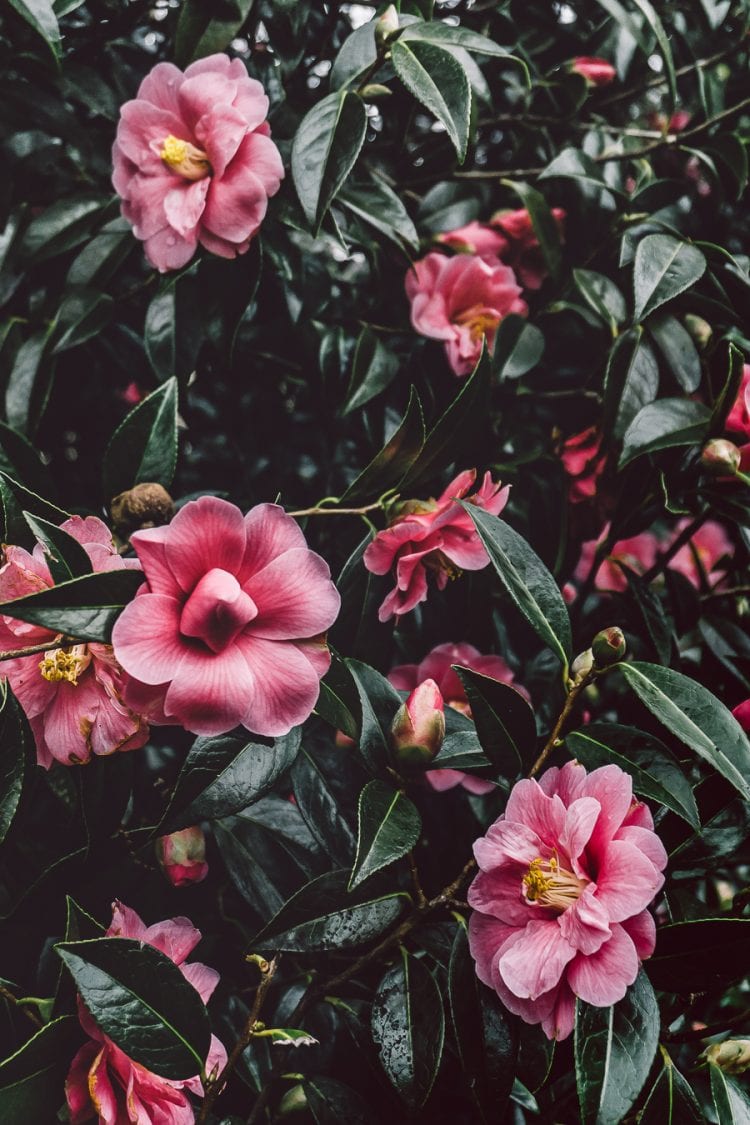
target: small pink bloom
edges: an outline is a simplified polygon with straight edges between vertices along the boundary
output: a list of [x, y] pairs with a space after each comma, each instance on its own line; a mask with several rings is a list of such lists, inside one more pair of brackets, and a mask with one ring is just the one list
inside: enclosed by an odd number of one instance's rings
[[241, 724], [261, 735], [280, 736], [309, 717], [319, 695], [319, 681], [331, 664], [323, 635], [337, 617], [340, 601], [325, 561], [307, 547], [304, 535], [294, 520], [274, 504], [260, 504], [244, 516], [234, 504], [208, 495], [181, 508], [169, 525], [138, 531], [130, 538], [143, 566], [146, 583], [116, 621], [112, 640], [118, 660], [131, 677], [126, 696], [136, 706], [146, 708], [155, 722], [179, 724], [195, 734], [221, 734]]
[[596, 86], [607, 86], [617, 77], [617, 72], [614, 66], [608, 61], [603, 58], [579, 56], [574, 59], [570, 65], [571, 70], [583, 76], [589, 84]]
[[433, 679], [426, 679], [416, 686], [396, 713], [391, 728], [391, 744], [396, 761], [404, 766], [424, 764], [432, 760], [440, 751], [445, 735], [444, 701], [437, 685]]
[[511, 312], [524, 316], [528, 311], [512, 269], [496, 260], [489, 261], [472, 254], [460, 254], [450, 257], [437, 252], [432, 252], [412, 265], [405, 279], [406, 294], [411, 303], [411, 320], [415, 331], [430, 338], [444, 341], [448, 361], [455, 374], [461, 376], [468, 374], [478, 362], [484, 339], [492, 352], [497, 329], [502, 319]]
[[664, 114], [657, 112], [653, 112], [648, 115], [648, 122], [653, 127], [671, 133], [680, 132], [686, 128], [692, 119], [692, 115], [689, 111], [682, 109], [677, 109], [668, 119]]
[[[595, 585], [596, 590], [621, 592], [627, 589], [627, 580], [617, 563], [621, 562], [627, 567], [640, 574], [644, 573], [656, 560], [659, 549], [659, 541], [655, 535], [647, 531], [615, 543], [598, 569]], [[583, 582], [588, 574], [600, 541], [590, 540], [582, 544], [581, 555], [575, 573], [575, 579]]]
[[278, 191], [284, 172], [279, 152], [271, 140], [267, 123], [268, 99], [260, 83], [249, 77], [242, 61], [216, 53], [191, 64], [184, 73], [171, 63], [158, 63], [140, 85], [136, 98], [122, 105], [113, 152], [113, 185], [122, 201], [122, 214], [132, 225], [135, 236], [144, 242], [147, 259], [161, 272], [181, 268], [193, 257], [198, 244], [221, 257], [232, 258], [245, 252], [265, 216], [268, 198]]
[[[72, 1125], [77, 1125], [95, 1119], [102, 1125], [192, 1125], [195, 1119], [194, 1111], [185, 1091], [202, 1098], [203, 1088], [199, 1075], [187, 1080], [173, 1081], [156, 1075], [132, 1060], [101, 1032], [79, 998], [78, 1007], [80, 1022], [89, 1040], [74, 1057], [66, 1082], [65, 1091]], [[158, 949], [178, 966], [186, 979], [199, 993], [205, 1005], [220, 979], [216, 971], [198, 962], [185, 963], [187, 957], [202, 936], [186, 918], [176, 918], [147, 927], [133, 910], [116, 901], [113, 905], [113, 920], [105, 936], [133, 938]], [[213, 1035], [205, 1067], [207, 1074], [219, 1073], [226, 1065], [227, 1053], [220, 1041]]]
[[[139, 748], [149, 739], [149, 727], [138, 712], [124, 704], [125, 677], [110, 645], [91, 643], [69, 646], [2, 662], [0, 666], [28, 719], [35, 738], [38, 764], [48, 769], [56, 760], [67, 765], [87, 763], [92, 754], [99, 756]], [[41, 544], [36, 546], [31, 554], [17, 546], [5, 547], [5, 563], [0, 569], [0, 604], [54, 586]], [[61, 529], [79, 542], [89, 556], [94, 572], [139, 566], [135, 560], [122, 560], [115, 550], [109, 528], [98, 518], [75, 516], [62, 523]], [[55, 641], [55, 632], [0, 615], [0, 648], [6, 651]]]
[[594, 425], [567, 439], [564, 444], [560, 455], [565, 471], [571, 478], [568, 495], [569, 501], [574, 504], [591, 498], [596, 494], [597, 482], [606, 465], [606, 453], [602, 452], [602, 437]]
[[156, 842], [156, 854], [160, 867], [171, 884], [176, 888], [203, 881], [207, 875], [209, 869], [206, 860], [206, 843], [204, 834], [200, 826], [193, 826], [158, 838]]
[[467, 495], [476, 480], [476, 470], [465, 470], [449, 485], [437, 501], [409, 502], [402, 506], [402, 513], [385, 529], [377, 534], [364, 553], [364, 566], [374, 574], [387, 574], [393, 567], [396, 577], [396, 586], [385, 598], [379, 609], [379, 621], [385, 622], [395, 615], [405, 614], [427, 598], [428, 590], [427, 578], [428, 569], [434, 573], [437, 589], [444, 589], [450, 577], [456, 577], [461, 570], [479, 570], [488, 565], [489, 559], [470, 517], [455, 501], [466, 497], [469, 502], [495, 515], [501, 512], [507, 501], [509, 489], [493, 482], [490, 473], [486, 473], [479, 489], [471, 496]]
[[133, 406], [138, 404], [144, 398], [144, 393], [137, 382], [131, 381], [120, 393], [121, 399], [127, 404]]
[[750, 364], [744, 364], [741, 384], [736, 398], [726, 422], [726, 428], [729, 432], [741, 435], [746, 438], [750, 438]]
[[[389, 680], [398, 690], [411, 691], [420, 683], [429, 678], [436, 682], [446, 704], [470, 717], [471, 712], [463, 684], [451, 665], [458, 664], [507, 684], [513, 683], [513, 673], [504, 660], [499, 656], [482, 654], [473, 646], [464, 642], [456, 644], [447, 643], [437, 646], [418, 664], [401, 665], [393, 668], [388, 675]], [[492, 783], [457, 770], [446, 768], [429, 770], [425, 776], [430, 785], [438, 791], [444, 791], [460, 785], [469, 792], [479, 795], [493, 791], [495, 787]]]
[[[499, 211], [492, 216], [491, 224], [509, 239], [509, 246], [502, 259], [511, 266], [523, 286], [527, 289], [538, 290], [548, 275], [547, 267], [528, 210], [524, 209]], [[553, 208], [551, 212], [557, 224], [561, 241], [563, 237], [566, 212], [560, 208]]]
[[437, 236], [437, 241], [459, 252], [474, 254], [487, 259], [502, 259], [508, 247], [508, 240], [499, 232], [491, 226], [474, 221], [462, 227], [442, 233]]
[[473, 846], [480, 871], [469, 888], [468, 900], [474, 911], [469, 924], [470, 946], [480, 981], [495, 990], [506, 1007], [529, 1024], [540, 1023], [548, 1038], [565, 1039], [573, 1029], [576, 996], [594, 1006], [607, 1007], [622, 999], [636, 978], [641, 960], [651, 955], [655, 945], [655, 923], [647, 908], [662, 885], [667, 855], [655, 831], [649, 810], [633, 798], [631, 777], [613, 764], [588, 772], [579, 763], [571, 762], [548, 770], [537, 780], [522, 780], [513, 787], [505, 812]]
[[[711, 578], [718, 563], [725, 557], [733, 555], [733, 545], [722, 525], [715, 521], [707, 521], [674, 556], [669, 564], [670, 568], [682, 574], [697, 588], [701, 587], [704, 580]], [[686, 517], [675, 526], [673, 540], [690, 523]]]

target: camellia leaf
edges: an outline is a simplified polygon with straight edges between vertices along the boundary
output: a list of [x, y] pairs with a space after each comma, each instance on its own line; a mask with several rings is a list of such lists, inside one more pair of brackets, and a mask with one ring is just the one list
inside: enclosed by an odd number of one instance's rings
[[470, 52], [496, 57], [511, 57], [506, 49], [485, 36], [475, 33], [468, 29], [439, 20], [416, 21], [405, 26], [399, 37], [400, 42], [418, 41], [462, 48]]
[[644, 965], [654, 986], [661, 990], [683, 995], [724, 989], [728, 985], [747, 975], [747, 951], [750, 934], [750, 918], [721, 917], [694, 919], [667, 924], [658, 928], [655, 952]]
[[461, 666], [452, 666], [463, 684], [482, 748], [489, 759], [505, 777], [512, 778], [533, 762], [536, 752], [537, 732], [533, 711], [522, 695], [514, 688], [491, 677]]
[[616, 285], [605, 275], [586, 269], [573, 269], [573, 279], [581, 295], [599, 317], [614, 333], [619, 325], [623, 323], [627, 314], [627, 305], [624, 297]]
[[182, 67], [195, 60], [224, 50], [241, 29], [252, 7], [252, 0], [224, 0], [219, 4], [207, 6], [199, 0], [187, 0], [181, 7], [175, 37], [175, 58], [178, 65]]
[[184, 381], [193, 371], [202, 339], [202, 325], [199, 289], [192, 265], [183, 272], [162, 282], [160, 289], [150, 301], [146, 314], [143, 339], [148, 360], [158, 380], [163, 383], [174, 376]]
[[60, 307], [55, 328], [54, 344], [51, 355], [55, 355], [80, 345], [98, 335], [109, 322], [112, 316], [114, 304], [113, 297], [91, 289], [74, 289], [68, 293]]
[[350, 891], [376, 872], [405, 856], [417, 843], [421, 829], [421, 819], [415, 806], [402, 792], [385, 782], [376, 779], [369, 782], [361, 792], [358, 805], [358, 819], [359, 823], [356, 856], [349, 884]]
[[553, 577], [526, 541], [505, 522], [472, 504], [459, 501], [474, 522], [481, 540], [497, 573], [510, 597], [547, 646], [557, 655], [566, 670], [572, 642], [568, 612], [559, 589]]
[[6, 613], [20, 620], [33, 623], [84, 641], [109, 643], [114, 622], [124, 606], [130, 602], [143, 581], [143, 573], [139, 570], [129, 568], [84, 575], [4, 604]]
[[0, 499], [3, 517], [2, 538], [5, 542], [28, 547], [32, 549], [36, 541], [24, 513], [30, 513], [53, 524], [57, 525], [70, 518], [70, 514], [64, 511], [21, 484], [5, 472], [0, 471]]
[[382, 449], [345, 491], [340, 500], [348, 504], [377, 496], [394, 486], [407, 474], [419, 458], [425, 442], [425, 431], [421, 405], [416, 390], [412, 387], [406, 412], [397, 429]]
[[618, 665], [619, 671], [644, 704], [671, 733], [716, 769], [746, 800], [750, 798], [750, 744], [743, 730], [723, 703], [704, 687], [693, 680], [673, 670], [642, 662]]
[[185, 978], [176, 964], [154, 947], [129, 938], [106, 937], [84, 941], [58, 944], [55, 948], [72, 975], [84, 1004], [102, 1032], [132, 1059], [159, 1076], [173, 1080], [185, 1080], [201, 1073], [209, 1050], [211, 1033], [207, 1012], [198, 992]]
[[620, 1125], [639, 1095], [648, 1076], [657, 1048], [660, 1027], [658, 1005], [648, 978], [641, 971], [623, 999], [612, 1007], [593, 1007], [578, 1000], [575, 1029], [575, 1066], [582, 1125]]
[[331, 203], [344, 183], [356, 161], [365, 139], [367, 120], [365, 105], [360, 95], [348, 90], [339, 90], [330, 94], [319, 102], [305, 115], [294, 137], [291, 161], [294, 184], [304, 212], [311, 226], [316, 232]]
[[351, 864], [355, 849], [355, 837], [334, 793], [329, 779], [308, 751], [304, 747], [292, 766], [291, 781], [297, 806], [313, 837], [324, 851], [328, 853], [337, 865], [344, 866]]
[[378, 50], [375, 40], [375, 30], [376, 20], [374, 19], [353, 30], [345, 40], [334, 61], [330, 74], [330, 88], [335, 91], [353, 82], [366, 72], [377, 59]]
[[33, 737], [25, 715], [14, 696], [6, 680], [0, 687], [0, 842], [5, 839], [20, 805], [25, 787], [32, 777], [36, 760]]
[[750, 1125], [750, 1097], [745, 1089], [730, 1077], [717, 1065], [709, 1063], [711, 1092], [714, 1105], [720, 1125]]
[[697, 390], [701, 381], [701, 365], [700, 358], [692, 338], [678, 319], [663, 312], [649, 317], [646, 327], [664, 358], [671, 374], [686, 393], [691, 394]]
[[623, 448], [618, 467], [623, 468], [637, 457], [669, 448], [701, 443], [708, 434], [712, 413], [710, 409], [702, 403], [687, 399], [665, 398], [644, 406], [630, 423], [623, 437]]
[[74, 538], [56, 525], [29, 512], [23, 512], [24, 517], [32, 533], [44, 549], [47, 564], [54, 582], [64, 582], [83, 575], [92, 573], [92, 566], [90, 558], [80, 543]]
[[344, 1122], [348, 1125], [374, 1125], [374, 1118], [371, 1109], [358, 1093], [337, 1080], [322, 1075], [306, 1080], [303, 1087], [308, 1107], [317, 1125], [331, 1125]]
[[0, 1064], [0, 1108], [5, 1125], [18, 1125], [55, 1121], [62, 1097], [63, 1084], [70, 1066], [70, 1061], [84, 1038], [77, 1017], [71, 1015], [64, 1015], [46, 1024], [13, 1054]]
[[632, 0], [642, 13], [646, 21], [653, 31], [663, 59], [670, 96], [669, 104], [672, 109], [676, 105], [678, 95], [675, 69], [670, 41], [659, 16], [649, 0]]
[[62, 52], [58, 20], [52, 4], [49, 0], [10, 0], [10, 4], [19, 14], [44, 40], [48, 46], [56, 63], [61, 59]]
[[394, 353], [388, 350], [373, 331], [365, 327], [360, 334], [355, 349], [351, 377], [342, 413], [347, 414], [365, 404], [388, 387], [399, 370], [399, 363]]
[[385, 677], [367, 665], [349, 658], [345, 664], [353, 678], [359, 695], [361, 710], [361, 728], [358, 739], [360, 751], [370, 769], [379, 773], [389, 760], [390, 746], [390, 727], [402, 702], [401, 697]]
[[639, 1125], [702, 1125], [705, 1121], [698, 1102], [689, 1083], [677, 1069], [664, 1048], [660, 1047], [664, 1065], [645, 1101]]
[[636, 250], [634, 266], [634, 296], [635, 302], [634, 319], [639, 322], [650, 313], [686, 290], [701, 278], [706, 268], [706, 260], [702, 252], [696, 247], [671, 235], [663, 234], [648, 234], [639, 242]]
[[644, 336], [643, 327], [637, 326], [619, 335], [611, 351], [605, 375], [605, 415], [615, 438], [621, 438], [638, 412], [655, 399], [659, 389], [659, 367], [652, 348]]
[[414, 1111], [425, 1104], [435, 1080], [441, 1060], [444, 1040], [444, 1013], [440, 990], [424, 962], [401, 949], [401, 961], [386, 972], [379, 985], [372, 1005], [371, 1020], [372, 1035], [385, 1073], [408, 1107]]
[[336, 197], [337, 203], [395, 243], [401, 249], [416, 251], [419, 246], [419, 238], [417, 230], [402, 201], [388, 185], [379, 181], [373, 181], [369, 183], [342, 186]]
[[492, 370], [499, 380], [514, 380], [519, 378], [537, 365], [542, 356], [545, 346], [544, 337], [540, 329], [523, 318], [514, 314], [502, 318], [496, 335], [492, 360]]
[[176, 377], [171, 377], [134, 407], [116, 429], [106, 449], [103, 464], [103, 492], [108, 499], [141, 482], [158, 483], [168, 488], [172, 481], [176, 465], [178, 445], [178, 426], [177, 422], [178, 388]]
[[547, 266], [552, 276], [557, 278], [562, 260], [559, 227], [544, 196], [537, 189], [522, 181], [506, 180], [502, 182], [517, 194], [528, 211], [532, 226]]
[[454, 55], [433, 43], [418, 39], [413, 39], [407, 42], [402, 37], [394, 43], [391, 52], [391, 60], [396, 73], [409, 92], [437, 118], [445, 128], [456, 152], [459, 163], [463, 163], [468, 145], [471, 104], [471, 87], [464, 68]]

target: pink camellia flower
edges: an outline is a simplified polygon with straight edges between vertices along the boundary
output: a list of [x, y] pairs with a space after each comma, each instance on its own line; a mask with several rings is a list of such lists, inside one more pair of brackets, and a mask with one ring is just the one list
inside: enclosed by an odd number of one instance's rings
[[508, 240], [501, 233], [491, 226], [476, 221], [472, 221], [464, 226], [437, 235], [437, 241], [457, 251], [473, 254], [489, 259], [501, 259], [508, 248]]
[[[669, 564], [670, 568], [682, 574], [697, 588], [701, 587], [704, 581], [712, 576], [715, 568], [722, 558], [732, 555], [734, 548], [723, 526], [715, 521], [707, 521], [691, 538], [689, 542], [682, 546], [673, 557]], [[679, 535], [690, 522], [687, 517], [675, 525], [673, 539]]]
[[434, 679], [425, 679], [413, 689], [394, 717], [390, 732], [391, 744], [396, 762], [405, 766], [422, 765], [432, 760], [440, 751], [445, 735], [444, 700]]
[[432, 252], [413, 264], [405, 278], [405, 292], [411, 303], [411, 322], [416, 331], [429, 338], [444, 341], [448, 362], [456, 375], [464, 376], [474, 368], [480, 356], [484, 339], [492, 352], [498, 327], [502, 319], [510, 313], [526, 316], [528, 310], [512, 269], [498, 261], [470, 254], [459, 254], [451, 258], [438, 252]]
[[737, 395], [726, 421], [726, 430], [750, 439], [750, 364], [744, 364], [743, 369], [742, 381]]
[[135, 236], [144, 242], [147, 259], [161, 272], [181, 268], [191, 259], [199, 244], [220, 257], [232, 258], [245, 252], [265, 216], [268, 198], [277, 192], [284, 173], [278, 150], [271, 140], [266, 119], [269, 102], [260, 83], [248, 76], [243, 62], [216, 53], [191, 64], [184, 73], [171, 63], [158, 63], [140, 85], [136, 98], [123, 104], [113, 150], [113, 185], [122, 201], [122, 214], [132, 225]]
[[590, 85], [597, 86], [607, 86], [617, 77], [617, 72], [614, 66], [607, 60], [597, 57], [580, 56], [573, 59], [570, 65], [572, 71], [583, 76]]
[[156, 856], [161, 869], [173, 887], [180, 887], [203, 881], [207, 875], [209, 868], [206, 859], [206, 843], [203, 831], [199, 826], [193, 826], [158, 838], [156, 842]]
[[[203, 1089], [200, 1077], [174, 1081], [156, 1075], [131, 1059], [101, 1032], [79, 998], [78, 1007], [80, 1023], [90, 1040], [75, 1055], [66, 1081], [65, 1090], [72, 1125], [78, 1125], [95, 1119], [102, 1125], [125, 1125], [130, 1122], [140, 1125], [194, 1125], [195, 1115], [186, 1091], [202, 1098]], [[146, 926], [136, 912], [120, 903], [114, 902], [112, 922], [105, 936], [132, 938], [158, 949], [177, 965], [185, 978], [198, 992], [205, 1005], [219, 981], [218, 972], [199, 962], [185, 963], [187, 958], [202, 936], [186, 918], [177, 918]], [[218, 1073], [226, 1066], [227, 1053], [220, 1041], [213, 1035], [205, 1066], [207, 1075]]]
[[750, 734], [750, 698], [737, 705], [732, 711], [734, 717], [746, 733]]
[[[627, 580], [617, 563], [620, 562], [637, 573], [642, 574], [651, 567], [656, 560], [659, 550], [659, 540], [653, 533], [646, 531], [635, 536], [621, 540], [614, 544], [609, 553], [598, 568], [595, 586], [596, 590], [621, 592], [627, 589]], [[601, 539], [587, 541], [582, 544], [580, 558], [575, 571], [575, 578], [582, 582], [588, 574]]]
[[588, 772], [580, 763], [570, 762], [547, 770], [539, 780], [520, 780], [512, 789], [505, 812], [473, 846], [480, 871], [469, 888], [468, 900], [474, 911], [469, 924], [470, 946], [480, 981], [495, 989], [505, 1006], [529, 1024], [540, 1023], [549, 1038], [564, 1039], [574, 1029], [575, 997], [600, 1008], [620, 1001], [637, 976], [641, 960], [653, 954], [656, 926], [647, 908], [662, 885], [667, 856], [646, 806], [634, 800], [630, 776], [613, 764]]
[[[530, 290], [538, 290], [548, 275], [547, 267], [528, 210], [524, 208], [516, 210], [502, 210], [494, 214], [491, 219], [492, 226], [506, 236], [509, 241], [508, 249], [503, 253], [503, 259], [514, 271], [523, 286]], [[562, 208], [553, 208], [551, 213], [557, 224], [561, 242], [563, 237], [566, 212]]]
[[[436, 646], [419, 664], [407, 664], [394, 667], [388, 675], [388, 679], [397, 690], [411, 691], [420, 683], [429, 678], [436, 682], [446, 704], [470, 717], [471, 711], [463, 684], [451, 666], [457, 664], [507, 684], [513, 683], [513, 673], [504, 660], [497, 655], [483, 655], [472, 645], [463, 642], [455, 644], [449, 643]], [[493, 783], [455, 769], [441, 768], [427, 771], [425, 776], [430, 785], [438, 791], [445, 791], [460, 785], [469, 792], [479, 795], [494, 791]]]
[[[3, 661], [0, 666], [29, 721], [35, 739], [38, 763], [47, 769], [56, 761], [69, 765], [88, 763], [92, 754], [99, 756], [143, 747], [149, 736], [149, 727], [140, 714], [123, 703], [125, 678], [109, 644], [87, 643], [54, 648], [42, 653]], [[6, 602], [54, 586], [42, 545], [37, 545], [31, 554], [18, 546], [6, 546], [4, 566], [0, 567], [0, 602]], [[74, 516], [61, 524], [61, 529], [81, 544], [96, 572], [139, 566], [136, 560], [121, 560], [114, 547], [109, 529], [99, 518]], [[57, 635], [51, 630], [0, 615], [0, 649], [5, 652], [55, 641]]]
[[444, 491], [438, 500], [408, 502], [401, 506], [400, 513], [387, 528], [377, 534], [363, 554], [364, 565], [370, 572], [383, 575], [395, 568], [396, 584], [379, 608], [379, 621], [385, 622], [395, 615], [404, 615], [428, 597], [427, 570], [434, 571], [437, 588], [443, 590], [449, 579], [457, 576], [461, 570], [479, 570], [488, 565], [489, 559], [470, 517], [455, 501], [462, 498], [497, 516], [507, 503], [509, 488], [493, 482], [490, 473], [486, 473], [479, 489], [471, 496], [467, 495], [476, 480], [476, 470], [466, 470], [458, 475]]
[[606, 453], [602, 451], [602, 437], [595, 425], [570, 437], [564, 442], [560, 455], [565, 471], [571, 479], [568, 494], [569, 501], [574, 504], [590, 499], [596, 494], [597, 482], [606, 465]]
[[131, 677], [126, 697], [162, 723], [175, 723], [196, 734], [220, 734], [241, 724], [261, 735], [280, 736], [309, 717], [319, 695], [319, 681], [331, 664], [323, 635], [337, 617], [340, 601], [325, 560], [310, 550], [297, 523], [275, 504], [258, 504], [245, 517], [233, 503], [206, 495], [180, 509], [170, 524], [135, 532], [130, 539], [141, 561], [147, 582], [123, 611], [113, 629], [113, 643], [118, 660]]

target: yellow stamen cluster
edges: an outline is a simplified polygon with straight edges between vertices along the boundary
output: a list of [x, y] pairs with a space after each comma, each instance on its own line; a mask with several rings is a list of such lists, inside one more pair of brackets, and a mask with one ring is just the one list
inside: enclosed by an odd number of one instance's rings
[[78, 678], [88, 665], [90, 661], [90, 656], [85, 645], [78, 645], [70, 648], [62, 648], [54, 649], [43, 658], [39, 664], [40, 673], [47, 681], [55, 683], [65, 681], [77, 686]]
[[560, 865], [555, 854], [545, 860], [540, 857], [534, 859], [522, 881], [527, 901], [537, 903], [542, 906], [563, 911], [574, 904], [587, 884], [587, 880], [581, 879]]
[[176, 137], [170, 133], [164, 140], [159, 154], [162, 160], [174, 171], [184, 178], [192, 181], [196, 181], [204, 178], [211, 173], [211, 167], [206, 153], [189, 142]]
[[476, 341], [480, 339], [497, 328], [499, 321], [497, 316], [487, 313], [483, 313], [470, 320], [468, 324], [472, 340]]

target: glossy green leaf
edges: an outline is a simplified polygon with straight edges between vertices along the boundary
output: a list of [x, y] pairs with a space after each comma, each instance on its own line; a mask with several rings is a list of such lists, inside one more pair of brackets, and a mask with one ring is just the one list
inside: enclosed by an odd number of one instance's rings
[[454, 55], [433, 43], [417, 39], [405, 42], [403, 36], [392, 45], [391, 60], [396, 73], [407, 89], [444, 126], [456, 152], [459, 163], [463, 163], [468, 145], [471, 104], [471, 89], [466, 72]]
[[537, 366], [543, 354], [545, 346], [545, 339], [540, 329], [523, 318], [514, 314], [510, 314], [501, 320], [496, 336], [492, 358], [492, 372], [500, 380], [516, 380]]
[[340, 1125], [344, 1122], [348, 1125], [374, 1125], [373, 1111], [358, 1093], [342, 1083], [332, 1078], [321, 1075], [306, 1080], [303, 1088], [307, 1103], [316, 1125]]
[[297, 131], [292, 147], [292, 175], [299, 200], [310, 225], [317, 231], [331, 203], [351, 172], [364, 142], [367, 123], [365, 104], [358, 94], [348, 91], [336, 91], [321, 100], [306, 114]]
[[345, 663], [354, 680], [359, 696], [361, 712], [361, 728], [358, 741], [360, 751], [371, 771], [380, 773], [389, 760], [390, 750], [390, 727], [403, 700], [385, 677], [367, 665], [349, 658]]
[[415, 226], [399, 196], [385, 183], [373, 180], [369, 183], [352, 185], [344, 184], [335, 198], [338, 204], [396, 244], [401, 249], [416, 251], [419, 245], [419, 237]]
[[623, 448], [619, 464], [621, 468], [628, 464], [637, 457], [670, 448], [701, 443], [707, 435], [712, 415], [711, 410], [702, 403], [688, 399], [665, 398], [644, 406], [633, 419], [623, 437]]
[[69, 198], [59, 200], [48, 207], [30, 222], [23, 236], [22, 250], [26, 258], [35, 263], [42, 262], [67, 251], [87, 240], [100, 219], [108, 203], [102, 196], [85, 196], [80, 194]]
[[700, 384], [702, 375], [700, 358], [692, 338], [679, 320], [665, 312], [649, 317], [646, 327], [662, 355], [671, 374], [686, 393], [691, 394], [697, 390]]
[[638, 322], [658, 308], [683, 292], [701, 278], [706, 268], [706, 260], [702, 252], [693, 245], [667, 234], [650, 234], [642, 238], [636, 249], [633, 280], [635, 305], [634, 318]]
[[750, 799], [750, 744], [744, 732], [725, 705], [700, 684], [673, 670], [642, 662], [635, 662], [618, 666], [623, 677], [645, 705], [672, 735], [692, 749], [722, 775], [746, 799]]
[[705, 1120], [696, 1097], [689, 1083], [676, 1068], [665, 1049], [660, 1047], [664, 1065], [645, 1101], [639, 1125], [703, 1125]]
[[351, 377], [342, 413], [347, 414], [359, 408], [386, 389], [395, 377], [400, 366], [396, 357], [369, 328], [365, 327], [358, 338], [355, 350]]
[[9, 685], [5, 682], [0, 689], [0, 843], [6, 838], [21, 803], [25, 787], [31, 781], [36, 761], [34, 740], [25, 715], [15, 698]]
[[77, 1016], [65, 1015], [41, 1027], [24, 1045], [0, 1064], [0, 1116], [5, 1125], [35, 1125], [57, 1120], [57, 1112], [64, 1099], [63, 1089], [71, 1059], [84, 1039]]
[[502, 181], [518, 195], [524, 207], [528, 210], [534, 233], [539, 242], [540, 249], [551, 275], [556, 279], [561, 266], [562, 258], [559, 227], [544, 196], [537, 189], [522, 181]]
[[376, 20], [374, 19], [353, 30], [345, 40], [334, 61], [330, 74], [330, 86], [332, 90], [338, 90], [359, 78], [370, 68], [377, 58], [377, 47], [374, 36]]
[[20, 483], [6, 472], [0, 470], [0, 497], [3, 513], [3, 538], [5, 542], [32, 547], [35, 541], [24, 514], [27, 511], [54, 524], [59, 524], [70, 518], [70, 514], [57, 507]]
[[425, 444], [425, 431], [421, 405], [417, 391], [412, 387], [406, 411], [397, 429], [381, 450], [346, 490], [341, 498], [342, 505], [375, 499], [391, 488], [396, 486], [418, 461]]
[[73, 977], [84, 1004], [102, 1031], [132, 1059], [159, 1076], [173, 1080], [187, 1079], [201, 1073], [210, 1046], [210, 1027], [207, 1012], [199, 994], [169, 957], [155, 948], [133, 939], [118, 937], [58, 944], [55, 948]]
[[416, 1110], [426, 1102], [436, 1078], [442, 1056], [444, 1037], [444, 1016], [442, 998], [437, 984], [422, 960], [412, 956], [402, 949], [400, 962], [386, 972], [379, 985], [372, 1005], [371, 1020], [372, 1034], [384, 1071], [402, 1099], [411, 1110]]
[[626, 320], [627, 306], [624, 296], [612, 280], [603, 274], [584, 269], [573, 269], [573, 281], [581, 295], [601, 320], [613, 331]]
[[421, 829], [421, 819], [415, 806], [405, 795], [390, 784], [376, 779], [368, 782], [360, 794], [358, 806], [358, 833], [356, 854], [349, 885], [351, 891], [375, 873], [406, 855], [417, 843]]
[[252, 8], [252, 0], [221, 0], [208, 6], [200, 0], [187, 0], [181, 7], [175, 38], [175, 58], [178, 65], [182, 67], [193, 61], [224, 50], [241, 29]]
[[85, 575], [6, 603], [6, 613], [19, 619], [43, 626], [83, 641], [109, 643], [114, 622], [124, 606], [130, 602], [144, 579], [140, 570], [122, 569]]
[[408, 42], [415, 41], [462, 48], [470, 52], [495, 57], [509, 57], [507, 50], [487, 37], [460, 26], [449, 24], [440, 20], [432, 20], [428, 22], [418, 21], [405, 25], [399, 37], [399, 42]]
[[56, 355], [80, 345], [97, 336], [108, 324], [113, 314], [114, 302], [112, 297], [92, 289], [75, 289], [70, 291], [63, 301], [58, 312], [51, 354]]
[[711, 1092], [713, 1102], [720, 1125], [750, 1125], [750, 1097], [747, 1090], [715, 1064], [709, 1064]]
[[653, 989], [642, 970], [622, 1000], [611, 1007], [598, 1008], [578, 1001], [575, 1028], [575, 1069], [582, 1125], [619, 1125], [627, 1115], [638, 1097], [647, 1079], [657, 1048], [659, 1033], [659, 1010]]
[[493, 678], [460, 666], [453, 665], [464, 687], [481, 746], [488, 758], [504, 777], [513, 778], [532, 763], [536, 754], [537, 733], [534, 713], [524, 697], [514, 688]]
[[22, 482], [37, 493], [48, 495], [54, 491], [54, 481], [47, 467], [43, 462], [34, 446], [23, 435], [0, 421], [0, 471], [16, 481]]
[[66, 285], [99, 291], [117, 271], [137, 243], [133, 238], [131, 225], [124, 218], [118, 217], [103, 225], [99, 231], [85, 245], [72, 262], [66, 278]]
[[55, 583], [64, 582], [93, 572], [90, 558], [79, 542], [56, 525], [28, 512], [22, 513], [33, 535], [43, 548], [52, 579]]
[[167, 488], [171, 485], [176, 466], [178, 447], [178, 390], [176, 378], [171, 377], [134, 407], [116, 429], [106, 449], [103, 464], [103, 492], [106, 497], [113, 497], [139, 483], [158, 483]]
[[355, 849], [355, 836], [341, 808], [330, 779], [321, 766], [304, 747], [292, 766], [291, 779], [295, 799], [300, 812], [312, 835], [323, 850], [329, 854], [338, 867], [351, 865]]
[[605, 375], [605, 416], [608, 420], [615, 438], [621, 438], [638, 413], [656, 398], [659, 386], [659, 369], [653, 350], [644, 336], [643, 329], [639, 326], [626, 332], [617, 338], [611, 351]]
[[9, 0], [10, 4], [27, 23], [43, 38], [50, 50], [55, 60], [59, 61], [62, 53], [59, 27], [56, 13], [50, 0]]
[[46, 408], [54, 375], [55, 361], [49, 353], [54, 324], [49, 325], [33, 334], [18, 349], [5, 391], [5, 412], [9, 425], [23, 434], [33, 435]]

